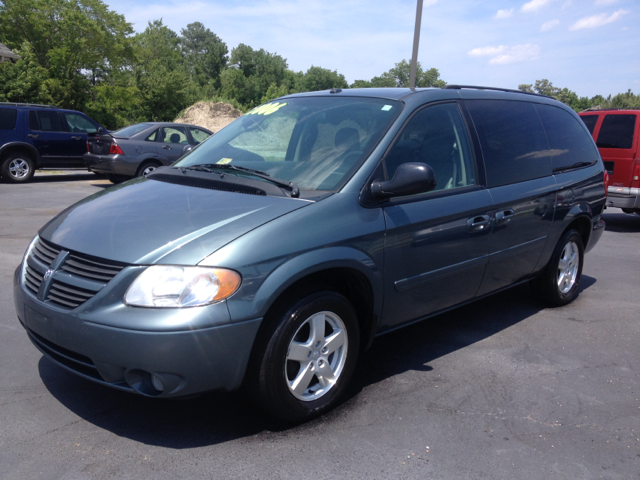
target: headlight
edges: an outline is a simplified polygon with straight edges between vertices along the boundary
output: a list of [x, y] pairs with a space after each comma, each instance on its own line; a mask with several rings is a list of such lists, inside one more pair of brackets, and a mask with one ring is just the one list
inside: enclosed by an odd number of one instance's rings
[[231, 270], [207, 267], [157, 266], [150, 266], [132, 284], [125, 295], [125, 301], [128, 305], [144, 307], [187, 307], [204, 305], [225, 299], [234, 293], [242, 282], [239, 274]]

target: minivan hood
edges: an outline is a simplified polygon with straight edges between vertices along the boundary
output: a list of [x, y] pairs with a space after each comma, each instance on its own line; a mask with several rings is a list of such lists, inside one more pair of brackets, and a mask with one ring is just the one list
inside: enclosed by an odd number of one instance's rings
[[281, 197], [261, 196], [213, 190], [167, 183], [142, 178], [100, 192], [85, 199], [65, 210], [41, 229], [39, 233], [42, 238], [66, 249], [98, 257], [131, 264], [167, 264], [194, 265], [213, 252], [247, 232], [280, 216], [307, 205], [309, 201]]

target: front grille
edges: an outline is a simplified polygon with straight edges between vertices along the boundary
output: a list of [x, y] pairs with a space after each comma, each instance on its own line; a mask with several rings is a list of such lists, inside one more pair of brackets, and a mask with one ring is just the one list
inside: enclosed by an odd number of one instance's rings
[[47, 299], [53, 303], [66, 308], [75, 308], [91, 298], [98, 292], [86, 289], [85, 289], [60, 282], [54, 281], [51, 286], [47, 295]]
[[25, 279], [25, 284], [28, 289], [36, 296], [38, 292], [43, 279], [43, 275], [33, 268], [27, 264]]
[[112, 262], [107, 262], [103, 260], [98, 261], [89, 257], [76, 254], [70, 254], [65, 261], [61, 268], [70, 273], [81, 277], [102, 282], [109, 282], [119, 271], [123, 269], [125, 265]]
[[45, 242], [41, 239], [39, 239], [34, 246], [32, 253], [34, 256], [48, 267], [50, 267], [53, 262], [58, 255], [60, 253], [61, 249]]
[[53, 277], [51, 285], [47, 287], [45, 301], [65, 309], [74, 309], [90, 299], [127, 265], [67, 250], [38, 238], [30, 252], [30, 256], [34, 260], [28, 259], [25, 274], [25, 287], [32, 293], [37, 296], [44, 278], [45, 271], [50, 268], [58, 256], [62, 253], [62, 263], [55, 266], [57, 272], [64, 272], [65, 275]]

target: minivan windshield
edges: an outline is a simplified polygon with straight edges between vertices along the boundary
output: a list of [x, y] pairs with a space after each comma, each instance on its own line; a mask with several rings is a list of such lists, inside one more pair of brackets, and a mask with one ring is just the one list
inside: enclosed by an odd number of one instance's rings
[[367, 157], [402, 109], [402, 103], [394, 100], [371, 98], [339, 96], [320, 96], [316, 97], [286, 98], [270, 102], [252, 110], [204, 142], [177, 162], [174, 166], [185, 167], [198, 165], [227, 164], [258, 170], [278, 179], [293, 183], [303, 190], [337, 191], [342, 187]]

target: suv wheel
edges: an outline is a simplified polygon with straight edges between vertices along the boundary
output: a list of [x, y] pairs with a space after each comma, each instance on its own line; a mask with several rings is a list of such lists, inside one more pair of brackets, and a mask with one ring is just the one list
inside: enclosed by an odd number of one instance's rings
[[545, 302], [553, 306], [561, 306], [570, 303], [577, 295], [583, 265], [584, 249], [582, 238], [576, 230], [570, 230], [563, 235], [556, 247], [550, 261], [541, 276], [531, 281], [531, 286]]
[[7, 155], [4, 159], [1, 168], [2, 177], [7, 181], [13, 183], [24, 183], [29, 181], [33, 177], [35, 170], [33, 161], [30, 156], [22, 152], [15, 152]]
[[286, 421], [303, 421], [322, 414], [337, 405], [353, 373], [359, 351], [359, 329], [355, 310], [344, 296], [332, 291], [321, 291], [292, 302], [271, 319], [265, 319], [270, 325], [257, 342], [255, 354], [248, 374], [253, 381], [249, 386], [263, 408], [277, 417]]

